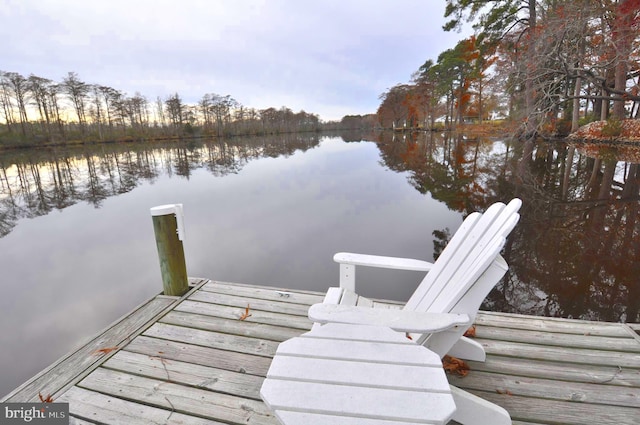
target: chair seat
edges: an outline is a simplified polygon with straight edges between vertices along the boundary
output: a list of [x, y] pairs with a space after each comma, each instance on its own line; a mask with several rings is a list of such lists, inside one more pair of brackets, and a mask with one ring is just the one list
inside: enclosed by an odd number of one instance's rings
[[465, 314], [432, 313], [419, 311], [374, 309], [367, 307], [319, 303], [311, 306], [308, 312], [308, 316], [312, 321], [323, 324], [328, 323], [359, 324], [371, 326], [387, 327], [397, 331], [419, 333], [441, 332], [451, 328], [457, 328], [463, 325], [466, 330], [471, 324], [469, 316]]
[[387, 328], [368, 326], [337, 324], [328, 324], [280, 344], [261, 390], [261, 396], [283, 424], [350, 424], [378, 425], [400, 422], [404, 424], [446, 424], [454, 414], [456, 407], [439, 356], [426, 348], [412, 342], [399, 333]]

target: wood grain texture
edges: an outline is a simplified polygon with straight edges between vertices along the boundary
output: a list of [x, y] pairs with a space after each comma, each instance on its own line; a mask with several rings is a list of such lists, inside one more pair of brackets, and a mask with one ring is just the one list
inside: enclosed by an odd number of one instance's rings
[[189, 282], [186, 267], [186, 263], [183, 245], [182, 241], [178, 238], [177, 229], [178, 227], [176, 215], [172, 214], [157, 216], [152, 216], [153, 225], [159, 261], [163, 284], [163, 294], [171, 296], [183, 296], [189, 289]]
[[127, 345], [126, 350], [142, 354], [153, 356], [161, 356], [166, 359], [182, 361], [244, 373], [261, 376], [265, 377], [271, 361], [270, 357], [259, 356], [234, 352], [229, 352], [224, 350], [200, 346], [192, 345], [185, 343], [148, 337], [141, 335]]
[[262, 402], [177, 384], [161, 380], [153, 379], [102, 368], [98, 368], [90, 375], [79, 383], [78, 387], [134, 402], [143, 405], [151, 406], [179, 413], [187, 414], [227, 423], [240, 424], [277, 424], [277, 420], [266, 406]]
[[159, 424], [178, 425], [186, 424], [195, 425], [223, 425], [220, 422], [180, 413], [167, 409], [150, 406], [115, 397], [78, 387], [72, 387], [59, 401], [70, 402], [70, 413], [72, 417], [69, 423], [79, 425], [96, 423], [103, 424], [147, 425], [151, 423]]
[[160, 322], [170, 324], [204, 330], [218, 332], [222, 332], [254, 338], [265, 339], [280, 342], [299, 335], [301, 330], [288, 327], [259, 323], [251, 320], [253, 316], [241, 322], [238, 318], [223, 318], [189, 313], [181, 311], [172, 311], [159, 320]]
[[206, 331], [161, 323], [157, 323], [145, 331], [143, 335], [156, 338], [187, 343], [193, 345], [215, 348], [227, 351], [266, 356], [273, 356], [279, 344], [273, 341], [252, 338], [224, 333]]
[[258, 376], [191, 363], [165, 358], [160, 355], [153, 356], [125, 351], [121, 351], [103, 364], [104, 368], [116, 370], [123, 372], [209, 390], [259, 400], [259, 390], [264, 379]]
[[[212, 316], [236, 320], [240, 319], [245, 311], [245, 307], [236, 307], [212, 304], [186, 300], [175, 308], [175, 311], [179, 311]], [[312, 323], [307, 317], [295, 316], [274, 312], [267, 312], [259, 310], [250, 310], [251, 316], [246, 319], [245, 322], [254, 322], [305, 330], [311, 329]]]

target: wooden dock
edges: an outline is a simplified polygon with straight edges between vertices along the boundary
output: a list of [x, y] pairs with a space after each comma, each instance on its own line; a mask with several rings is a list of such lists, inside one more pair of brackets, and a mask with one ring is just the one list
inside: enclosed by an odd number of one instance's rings
[[[128, 424], [277, 424], [277, 420], [260, 399], [259, 390], [279, 343], [309, 330], [312, 324], [306, 316], [309, 305], [323, 301], [321, 293], [217, 282], [191, 278], [192, 289], [183, 297], [157, 296], [117, 322], [86, 344], [58, 361], [5, 397], [2, 402], [38, 401], [39, 395], [70, 403], [71, 423]], [[640, 424], [640, 338], [630, 325], [557, 319], [495, 313], [480, 313], [477, 320], [476, 337], [486, 348], [488, 356], [486, 363], [469, 362], [472, 371], [465, 377], [450, 376], [450, 382], [504, 407], [509, 411], [515, 425], [552, 424]]]

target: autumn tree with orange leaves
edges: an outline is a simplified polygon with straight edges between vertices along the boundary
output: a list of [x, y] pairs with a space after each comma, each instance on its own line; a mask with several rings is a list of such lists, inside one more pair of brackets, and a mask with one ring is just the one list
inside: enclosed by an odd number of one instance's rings
[[448, 49], [440, 54], [436, 63], [430, 60], [426, 61], [412, 76], [412, 84], [404, 84], [396, 85], [380, 96], [382, 102], [378, 110], [379, 121], [383, 127], [389, 128], [395, 123], [396, 128], [405, 125], [410, 128], [433, 128], [436, 120], [442, 118], [446, 126], [454, 127], [468, 119], [479, 121], [485, 119], [489, 111], [484, 108], [484, 103], [488, 81], [488, 69], [495, 61], [494, 49], [490, 46], [481, 44], [475, 36], [459, 41], [453, 49]]
[[565, 134], [592, 120], [605, 120], [613, 116], [618, 120], [640, 118], [640, 0], [447, 0], [445, 15], [449, 20], [443, 29], [453, 30], [470, 21], [476, 31], [474, 36], [460, 41], [456, 46], [441, 53], [436, 61], [429, 60], [413, 74], [411, 85], [403, 85], [405, 98], [409, 99], [404, 114], [410, 116], [417, 110], [417, 115], [430, 122], [443, 121], [449, 128], [469, 119], [480, 121], [498, 111], [508, 111], [509, 119], [521, 124], [521, 134], [527, 137], [543, 134]]

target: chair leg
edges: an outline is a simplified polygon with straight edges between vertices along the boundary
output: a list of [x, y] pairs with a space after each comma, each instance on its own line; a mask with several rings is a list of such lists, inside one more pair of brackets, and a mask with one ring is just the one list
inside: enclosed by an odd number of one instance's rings
[[499, 406], [458, 388], [454, 386], [450, 386], [456, 407], [456, 411], [452, 419], [455, 421], [465, 425], [511, 425], [512, 423], [509, 413], [503, 408]]
[[473, 340], [466, 337], [461, 337], [453, 346], [447, 353], [451, 356], [459, 358], [466, 360], [470, 360], [484, 362], [486, 359], [486, 354], [484, 349], [481, 344]]

